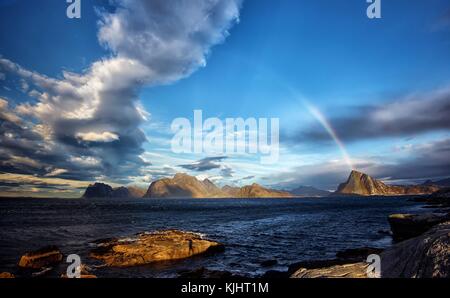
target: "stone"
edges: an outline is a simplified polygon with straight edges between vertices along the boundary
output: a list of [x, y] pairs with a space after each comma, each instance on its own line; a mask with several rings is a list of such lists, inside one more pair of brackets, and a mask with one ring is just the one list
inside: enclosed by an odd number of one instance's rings
[[102, 261], [108, 266], [121, 267], [127, 267], [148, 264], [154, 262], [182, 259], [209, 252], [216, 252], [224, 250], [224, 246], [217, 242], [205, 239], [198, 234], [194, 233], [175, 230], [167, 230], [148, 233], [142, 233], [130, 238], [109, 240], [102, 242], [97, 242], [98, 247], [92, 250], [90, 254], [91, 257]]
[[[84, 279], [97, 278], [97, 276], [91, 273], [91, 271], [92, 269], [88, 266], [84, 264], [82, 264], [81, 263], [80, 268], [81, 266], [80, 275], [79, 279], [80, 278]], [[65, 273], [61, 275], [61, 278], [68, 278], [66, 273]]]
[[450, 278], [450, 221], [436, 225], [424, 234], [414, 238], [400, 242], [385, 251], [380, 255], [381, 259], [381, 271], [382, 277], [407, 278]]
[[364, 262], [359, 262], [357, 263], [352, 263], [348, 264], [336, 265], [329, 267], [312, 269], [302, 268], [299, 269], [291, 275], [291, 278], [366, 278], [367, 274], [366, 272], [368, 264]]
[[39, 269], [52, 266], [57, 264], [61, 262], [63, 258], [62, 254], [56, 246], [48, 246], [38, 250], [27, 253], [21, 257], [18, 266], [24, 268]]
[[15, 275], [11, 273], [7, 272], [1, 272], [0, 274], [0, 278], [7, 279], [11, 278], [15, 278]]
[[[380, 254], [381, 266], [381, 278], [450, 278], [450, 220], [433, 227], [428, 231], [421, 235], [398, 243], [392, 247], [385, 250]], [[367, 277], [367, 271], [368, 264], [365, 262], [351, 262], [345, 263], [345, 260], [336, 260], [326, 261], [314, 261], [298, 263], [295, 268], [291, 268], [290, 276], [293, 278], [336, 278], [340, 277], [349, 278], [360, 278]]]
[[428, 230], [432, 227], [440, 223], [450, 220], [450, 217], [448, 213], [426, 213], [422, 214], [393, 214], [388, 217], [388, 221], [390, 225], [394, 240], [396, 241], [400, 241], [414, 237], [420, 235]]

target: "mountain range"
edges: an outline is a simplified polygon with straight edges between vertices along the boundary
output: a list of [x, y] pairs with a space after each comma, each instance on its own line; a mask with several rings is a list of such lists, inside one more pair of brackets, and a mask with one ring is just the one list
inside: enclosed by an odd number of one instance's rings
[[106, 184], [97, 182], [88, 186], [84, 193], [83, 197], [88, 198], [98, 197], [99, 198], [113, 198], [117, 197], [132, 198], [278, 198], [301, 197], [322, 197], [332, 195], [386, 196], [405, 195], [419, 195], [430, 194], [445, 186], [446, 180], [437, 181], [439, 184], [429, 181], [419, 185], [388, 185], [364, 173], [354, 170], [350, 174], [346, 182], [340, 184], [335, 192], [332, 193], [309, 186], [300, 186], [290, 191], [277, 190], [264, 187], [255, 183], [240, 187], [226, 185], [220, 188], [208, 179], [200, 180], [195, 177], [182, 173], [175, 174], [173, 178], [163, 178], [152, 182], [146, 191], [133, 186], [127, 187], [122, 186], [114, 188]]
[[178, 173], [172, 178], [164, 178], [152, 182], [146, 192], [133, 187], [121, 187], [115, 188], [103, 183], [95, 183], [88, 186], [83, 196], [85, 198], [101, 197], [105, 198], [124, 197], [163, 198], [273, 198], [292, 197], [293, 195], [287, 191], [283, 191], [266, 188], [256, 183], [241, 187], [225, 186], [220, 188], [208, 179], [199, 180], [195, 177], [182, 173]]

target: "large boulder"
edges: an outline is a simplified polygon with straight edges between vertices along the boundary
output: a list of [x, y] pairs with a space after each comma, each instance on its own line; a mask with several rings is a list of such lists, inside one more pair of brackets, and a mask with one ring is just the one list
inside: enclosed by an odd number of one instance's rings
[[365, 247], [349, 249], [341, 251], [336, 254], [336, 259], [326, 260], [321, 260], [303, 261], [290, 265], [288, 271], [288, 276], [295, 278], [360, 278], [367, 277], [367, 269], [368, 265], [366, 262], [368, 256], [372, 254], [379, 254], [384, 250], [379, 248]]
[[27, 253], [21, 257], [18, 266], [24, 268], [36, 269], [40, 269], [46, 267], [50, 267], [57, 264], [61, 262], [63, 258], [62, 254], [56, 246], [48, 246], [38, 250]]
[[445, 221], [450, 220], [449, 214], [445, 213], [427, 213], [423, 214], [393, 214], [388, 217], [388, 221], [390, 225], [394, 240], [399, 241], [415, 237], [422, 234], [434, 226]]
[[149, 233], [142, 233], [130, 238], [120, 239], [108, 239], [97, 242], [97, 248], [93, 249], [90, 254], [91, 257], [102, 261], [108, 266], [123, 267], [141, 265], [159, 261], [173, 260], [186, 258], [208, 252], [218, 251], [223, 249], [223, 245], [217, 242], [205, 239], [198, 234], [194, 233], [175, 230], [168, 230]]
[[0, 275], [0, 279], [6, 279], [15, 278], [15, 275], [11, 273], [7, 272], [1, 272]]
[[360, 262], [356, 263], [352, 263], [339, 265], [330, 266], [330, 267], [307, 269], [308, 268], [301, 268], [299, 269], [291, 275], [291, 278], [366, 278], [367, 274], [366, 272], [368, 264], [364, 262]]
[[[398, 243], [392, 247], [385, 250], [379, 254], [381, 262], [381, 278], [450, 278], [450, 220], [435, 226], [425, 233], [417, 237], [407, 240]], [[299, 268], [296, 264], [296, 269], [289, 273], [292, 278], [334, 278], [339, 277], [352, 278], [367, 277], [367, 270], [368, 264], [364, 261], [347, 261], [338, 259], [330, 261], [318, 261], [304, 262]]]
[[382, 277], [423, 278], [450, 278], [450, 221], [437, 225], [422, 235], [399, 243], [381, 253], [381, 271]]
[[[91, 273], [91, 271], [92, 269], [88, 266], [84, 264], [81, 264], [79, 270], [80, 268], [80, 274], [79, 278], [84, 279], [88, 279], [97, 278], [97, 276]], [[61, 278], [68, 278], [67, 273], [63, 273], [61, 276]]]

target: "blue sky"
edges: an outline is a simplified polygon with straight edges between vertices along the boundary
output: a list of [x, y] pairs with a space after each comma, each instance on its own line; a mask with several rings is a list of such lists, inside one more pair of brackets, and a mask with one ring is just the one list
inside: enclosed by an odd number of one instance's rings
[[[120, 0], [123, 10], [121, 16], [113, 3], [106, 5], [106, 1], [82, 1], [82, 19], [68, 19], [65, 14], [66, 1], [39, 1], [0, 0], [0, 56], [16, 66], [15, 70], [3, 63], [0, 97], [7, 103], [2, 114], [18, 114], [18, 106], [28, 103], [36, 106], [43, 98], [30, 95], [34, 79], [17, 71], [17, 67], [64, 82], [63, 70], [92, 79], [96, 63], [121, 58], [134, 59], [152, 70], [157, 69], [158, 77], [146, 75], [138, 85], [131, 79], [130, 90], [121, 90], [117, 100], [106, 99], [115, 105], [130, 104], [130, 115], [126, 114], [127, 124], [116, 128], [118, 120], [109, 114], [94, 113], [95, 120], [78, 123], [80, 129], [115, 128], [119, 141], [110, 146], [69, 140], [76, 130], [62, 131], [61, 125], [71, 125], [67, 118], [47, 120], [45, 114], [31, 115], [26, 113], [31, 125], [45, 125], [61, 132], [52, 134], [59, 149], [52, 148], [53, 158], [45, 159], [52, 154], [30, 157], [25, 149], [17, 150], [18, 142], [5, 147], [0, 160], [5, 190], [11, 190], [7, 174], [21, 175], [31, 186], [23, 190], [49, 193], [24, 176], [32, 175], [46, 179], [64, 179], [72, 181], [101, 180], [109, 183], [146, 185], [152, 180], [186, 170], [178, 165], [192, 163], [211, 156], [203, 154], [174, 154], [168, 144], [173, 135], [169, 124], [177, 117], [191, 118], [195, 109], [201, 109], [206, 117], [280, 117], [281, 150], [279, 163], [267, 166], [260, 164], [257, 156], [230, 156], [217, 162], [211, 169], [186, 172], [201, 177], [209, 177], [221, 184], [238, 184], [244, 181], [288, 188], [304, 184], [331, 190], [348, 175], [349, 167], [343, 160], [342, 152], [321, 124], [307, 108], [305, 102], [317, 108], [334, 130], [352, 159], [354, 167], [386, 180], [409, 182], [448, 176], [448, 160], [442, 152], [449, 143], [449, 122], [445, 116], [450, 102], [450, 6], [447, 1], [382, 1], [382, 18], [373, 20], [366, 17], [367, 2], [362, 0], [340, 1], [278, 1], [268, 0], [228, 1], [209, 7], [198, 1], [198, 7], [174, 4], [158, 11], [156, 5], [145, 6], [155, 21], [139, 20], [141, 14], [134, 14], [136, 21], [126, 20], [126, 14], [139, 7], [138, 1]], [[156, 35], [170, 46], [173, 39], [182, 38], [189, 28], [198, 11], [219, 17], [201, 31], [202, 39], [190, 40], [201, 54], [169, 60], [178, 54], [178, 49], [165, 55], [151, 52], [152, 43], [145, 39], [141, 48], [138, 39], [117, 38], [119, 33]], [[89, 168], [93, 174], [82, 176], [81, 168], [60, 162], [68, 159], [56, 154], [57, 150], [71, 152], [69, 159], [77, 161], [97, 160], [104, 168]], [[111, 16], [123, 24], [124, 32], [111, 32], [115, 28], [104, 19]], [[133, 121], [135, 105], [149, 114], [146, 120]], [[47, 92], [41, 84], [35, 88], [41, 95]], [[123, 103], [119, 96], [128, 96], [132, 99]], [[123, 74], [119, 71], [112, 74], [120, 80]], [[57, 185], [53, 188], [62, 193], [66, 190]], [[88, 104], [85, 112], [97, 108]], [[190, 66], [187, 71], [181, 69], [181, 64]], [[112, 170], [124, 166], [122, 173]], [[181, 55], [190, 54], [186, 47]], [[233, 174], [223, 176], [224, 170]], [[68, 109], [57, 103], [58, 108]], [[24, 80], [28, 86], [24, 92]]]

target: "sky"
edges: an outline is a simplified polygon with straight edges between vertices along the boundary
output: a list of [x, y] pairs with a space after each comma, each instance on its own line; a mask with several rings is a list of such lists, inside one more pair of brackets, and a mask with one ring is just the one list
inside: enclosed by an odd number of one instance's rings
[[[67, 1], [48, 0], [42, 1], [0, 0], [0, 196], [78, 197], [89, 183], [100, 181], [114, 185], [136, 185], [145, 189], [154, 180], [184, 172], [202, 179], [208, 178], [220, 185], [242, 185], [256, 183], [275, 188], [290, 189], [303, 185], [332, 190], [346, 179], [351, 169], [357, 169], [391, 184], [420, 183], [427, 179], [437, 180], [450, 176], [450, 4], [446, 0], [418, 1], [382, 1], [381, 19], [369, 19], [366, 14], [368, 3], [363, 0], [328, 1], [324, 0], [283, 1], [267, 0], [203, 0], [183, 1], [81, 0], [81, 19], [71, 19], [66, 16]], [[194, 110], [201, 110], [204, 118], [279, 118], [279, 159], [271, 164], [261, 164], [261, 154], [243, 154], [175, 153], [170, 145], [175, 133], [170, 126], [177, 117], [193, 120]]]

